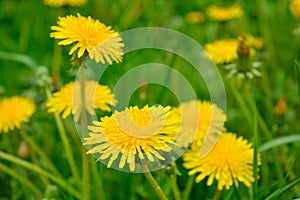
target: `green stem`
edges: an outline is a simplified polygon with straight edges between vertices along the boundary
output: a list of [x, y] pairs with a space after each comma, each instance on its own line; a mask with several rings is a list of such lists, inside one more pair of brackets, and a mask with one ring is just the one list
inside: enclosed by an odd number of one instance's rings
[[187, 182], [186, 187], [183, 194], [183, 200], [188, 200], [191, 192], [194, 185], [194, 183], [195, 175], [191, 176], [190, 176]]
[[28, 180], [27, 179], [23, 177], [18, 175], [14, 170], [6, 166], [1, 163], [0, 164], [0, 171], [8, 174], [17, 180], [23, 185], [29, 188], [29, 189], [33, 191], [33, 193], [37, 195], [37, 196], [39, 200], [42, 196], [42, 192], [38, 189], [40, 188], [38, 188]]
[[252, 194], [253, 200], [255, 200], [257, 199], [258, 183], [258, 144], [257, 124], [258, 123], [257, 118], [257, 110], [256, 106], [254, 86], [252, 81], [250, 81], [251, 90], [252, 104], [253, 129], [253, 146], [254, 150], [253, 154], [253, 171], [254, 181], [252, 185], [253, 185], [253, 196]]
[[[54, 116], [55, 120], [60, 136], [61, 137], [64, 149], [66, 152], [68, 162], [71, 169], [72, 173], [76, 180], [79, 180], [79, 175], [72, 152], [71, 147], [69, 143], [65, 129], [63, 125], [62, 119], [60, 117], [57, 112], [54, 112]], [[48, 98], [51, 98], [51, 94], [48, 88], [46, 88], [45, 91]]]
[[152, 187], [156, 193], [158, 195], [159, 199], [164, 200], [168, 200], [168, 199], [158, 184], [155, 180], [151, 173], [152, 172], [144, 172], [144, 174], [149, 183]]
[[26, 134], [24, 130], [22, 130], [21, 129], [20, 134], [22, 137], [29, 145], [44, 161], [47, 167], [51, 171], [55, 174], [61, 177], [62, 176], [61, 174], [45, 153], [35, 142], [30, 136]]
[[300, 102], [300, 69], [298, 68], [300, 68], [297, 61], [295, 61], [296, 74], [298, 85], [298, 90], [299, 104]]
[[[81, 65], [79, 71], [80, 69], [80, 89], [81, 109], [81, 114], [80, 118], [81, 122], [81, 134], [82, 138], [83, 138], [87, 137], [88, 133], [87, 129], [88, 125], [87, 119], [86, 104], [85, 79], [86, 81], [85, 74], [85, 69], [84, 65]], [[84, 146], [82, 148], [82, 160], [83, 180], [84, 185], [83, 190], [83, 200], [89, 200], [90, 198], [90, 173], [89, 158], [87, 154], [86, 155], [86, 150]]]
[[177, 177], [175, 173], [174, 173], [170, 175], [171, 179], [172, 187], [174, 198], [176, 200], [181, 200], [180, 190], [179, 189], [177, 183]]
[[37, 173], [42, 176], [46, 177], [50, 179], [58, 185], [67, 191], [75, 197], [79, 199], [81, 198], [80, 193], [79, 195], [78, 191], [71, 187], [70, 188], [70, 184], [63, 179], [58, 177], [57, 176], [52, 174], [36, 165], [31, 164], [31, 163], [21, 159], [0, 151], [0, 158], [1, 158], [10, 162], [28, 169], [29, 170]]
[[92, 172], [96, 186], [99, 199], [104, 200], [106, 199], [106, 195], [105, 194], [103, 185], [102, 174], [100, 175], [97, 168], [97, 164], [93, 158], [92, 157], [90, 164], [91, 162], [91, 166]]
[[[235, 86], [233, 81], [230, 81], [230, 86], [232, 94], [242, 111], [246, 119], [250, 125], [254, 122], [251, 121], [253, 120], [251, 115], [252, 115], [249, 107], [245, 102], [244, 98], [241, 95], [239, 91], [237, 91], [236, 86]], [[257, 112], [258, 124], [262, 132], [262, 134], [260, 134], [265, 136], [268, 141], [272, 140], [273, 138], [271, 131], [268, 128], [264, 120], [258, 111]], [[276, 172], [280, 180], [281, 179], [283, 178], [282, 171], [280, 165], [280, 161], [281, 160], [277, 159], [275, 161], [275, 166]], [[273, 156], [274, 155], [280, 155], [278, 151], [278, 149], [272, 149]]]

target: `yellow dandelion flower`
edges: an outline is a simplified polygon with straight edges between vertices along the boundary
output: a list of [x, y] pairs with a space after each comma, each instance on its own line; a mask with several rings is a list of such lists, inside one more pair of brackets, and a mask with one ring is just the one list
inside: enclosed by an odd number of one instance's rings
[[213, 19], [211, 20], [219, 21], [223, 22], [228, 21], [232, 19], [238, 18], [242, 16], [244, 12], [241, 6], [239, 5], [233, 5], [229, 7], [218, 7], [214, 5], [211, 6], [206, 9], [206, 12], [209, 18]]
[[[90, 131], [89, 135], [90, 137], [85, 138], [85, 145], [94, 145], [87, 153], [100, 153], [98, 160], [104, 160], [108, 159], [107, 167], [111, 167], [114, 162], [119, 162], [118, 168], [123, 169], [126, 163], [129, 165], [130, 171], [135, 171], [137, 163], [141, 164], [149, 161], [153, 163], [157, 160], [165, 160], [165, 157], [159, 152], [170, 152], [172, 148], [170, 145], [173, 144], [173, 139], [177, 133], [180, 127], [180, 117], [176, 118], [175, 115], [171, 114], [171, 107], [156, 106], [146, 107], [140, 109], [136, 106], [135, 106], [120, 112], [116, 112], [110, 117], [103, 117], [100, 122], [94, 121], [92, 126], [88, 126]], [[116, 160], [120, 158], [120, 162]]]
[[[204, 55], [208, 57], [216, 64], [226, 64], [234, 61], [238, 59], [238, 55], [239, 39], [224, 39], [220, 40], [217, 40], [211, 43], [206, 44], [205, 47], [206, 53], [209, 55]], [[254, 49], [249, 47], [250, 55], [252, 58], [255, 54], [255, 50]]]
[[293, 16], [298, 20], [300, 20], [300, 0], [292, 0], [290, 4], [290, 10]]
[[69, 6], [84, 6], [82, 5], [86, 4], [87, 0], [45, 0], [43, 1], [45, 5], [52, 7], [56, 7]]
[[[48, 112], [55, 112], [62, 113], [62, 117], [64, 119], [72, 113], [74, 116], [74, 121], [78, 121], [80, 117], [81, 111], [80, 85], [79, 80], [75, 82], [71, 82], [62, 87], [58, 92], [54, 93], [52, 97], [47, 101]], [[105, 111], [111, 111], [110, 105], [116, 105], [117, 102], [114, 95], [111, 91], [108, 86], [104, 86], [99, 84], [95, 81], [90, 81], [86, 80], [85, 83], [85, 95], [86, 93], [85, 99], [86, 103], [85, 107], [87, 112], [92, 115], [96, 114], [95, 113], [94, 109], [98, 108]], [[73, 89], [76, 88], [76, 90]], [[95, 96], [90, 96], [93, 95]]]
[[180, 145], [186, 148], [190, 145], [192, 141], [200, 146], [207, 135], [215, 134], [219, 135], [221, 132], [224, 124], [226, 120], [226, 116], [222, 109], [220, 109], [217, 105], [212, 103], [208, 101], [192, 100], [192, 101], [181, 103], [180, 106], [174, 109], [174, 112], [181, 112], [182, 124], [182, 130], [176, 137], [175, 141]]
[[15, 130], [15, 128], [19, 129], [21, 128], [21, 124], [24, 123], [28, 122], [31, 116], [32, 116], [36, 109], [36, 107], [34, 103], [31, 99], [24, 97], [18, 96], [14, 96], [9, 98], [4, 98], [0, 103], [0, 133], [2, 132], [7, 133], [7, 132]]
[[190, 12], [186, 14], [185, 19], [188, 22], [186, 23], [193, 24], [198, 24], [203, 22], [204, 21], [204, 17], [203, 13], [198, 11], [193, 11], [195, 12]]
[[123, 49], [124, 45], [120, 36], [119, 33], [112, 30], [110, 26], [106, 26], [98, 20], [95, 20], [90, 17], [86, 17], [82, 16], [78, 13], [76, 17], [71, 15], [64, 17], [59, 17], [58, 26], [52, 26], [50, 29], [57, 32], [51, 32], [50, 37], [63, 40], [58, 43], [60, 45], [65, 45], [74, 44], [69, 53], [70, 55], [75, 52], [80, 59], [84, 54], [84, 53], [88, 53], [90, 58], [95, 60], [96, 62], [107, 63], [112, 64], [113, 61], [120, 62], [122, 61]]
[[238, 57], [237, 49], [238, 47], [238, 40], [236, 39], [225, 39], [223, 40], [217, 40], [212, 43], [209, 43], [205, 45], [205, 48], [210, 58], [217, 64], [229, 63], [237, 59]]
[[262, 48], [264, 43], [262, 39], [261, 38], [257, 38], [250, 34], [245, 34], [246, 39], [248, 43], [250, 46], [255, 48], [256, 49], [260, 49]]
[[[242, 182], [249, 188], [254, 180], [253, 173], [253, 150], [252, 145], [246, 140], [241, 137], [237, 137], [234, 133], [222, 133], [219, 139], [216, 144], [213, 148], [205, 157], [201, 158], [199, 156], [200, 147], [194, 144], [191, 149], [186, 152], [183, 158], [184, 160], [183, 164], [185, 168], [190, 170], [187, 174], [192, 175], [197, 173], [201, 173], [196, 176], [195, 180], [197, 183], [201, 181], [206, 177], [208, 177], [207, 184], [209, 186], [213, 184], [214, 179], [218, 180], [217, 186], [218, 190], [222, 190], [224, 187], [228, 190], [234, 183], [238, 188], [238, 182]], [[260, 165], [260, 158], [257, 163]]]

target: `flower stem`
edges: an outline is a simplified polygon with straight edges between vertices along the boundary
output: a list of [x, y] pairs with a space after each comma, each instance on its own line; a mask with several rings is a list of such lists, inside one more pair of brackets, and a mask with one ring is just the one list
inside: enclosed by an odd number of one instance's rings
[[152, 175], [151, 172], [147, 171], [148, 172], [144, 172], [144, 174], [149, 183], [152, 187], [156, 193], [158, 195], [159, 199], [164, 200], [168, 200], [168, 199], [156, 181]]
[[96, 190], [98, 194], [99, 199], [104, 200], [106, 199], [106, 195], [105, 194], [103, 185], [103, 181], [102, 178], [103, 180], [102, 174], [100, 175], [98, 171], [97, 164], [92, 156], [91, 161], [91, 167], [95, 183], [97, 190]]
[[56, 176], [43, 169], [36, 165], [34, 165], [29, 162], [16, 157], [6, 153], [0, 151], [0, 158], [1, 158], [8, 161], [23, 167], [28, 169], [50, 179], [62, 188], [69, 192], [71, 194], [75, 197], [79, 199], [80, 199], [81, 196], [80, 195], [74, 188], [70, 187], [70, 184], [63, 179]]
[[169, 177], [171, 177], [172, 187], [173, 192], [174, 196], [174, 199], [177, 200], [181, 200], [180, 190], [179, 189], [177, 183], [177, 177], [175, 173], [174, 173]]
[[191, 192], [194, 185], [194, 183], [195, 175], [191, 176], [190, 176], [187, 182], [186, 187], [183, 194], [183, 200], [188, 200]]
[[[80, 118], [81, 122], [81, 136], [82, 138], [87, 137], [88, 133], [87, 129], [88, 125], [87, 118], [86, 107], [85, 82], [85, 66], [81, 65], [79, 71], [80, 69], [80, 89], [81, 109], [81, 114]], [[89, 200], [90, 198], [90, 172], [89, 157], [86, 153], [86, 150], [84, 146], [82, 146], [82, 156], [83, 184], [84, 182], [83, 191], [83, 200]]]
[[33, 191], [33, 193], [37, 195], [37, 196], [39, 200], [42, 196], [42, 192], [38, 189], [40, 188], [38, 188], [28, 180], [25, 178], [19, 175], [18, 174], [17, 172], [1, 163], [0, 164], [0, 171], [8, 174], [17, 180], [23, 185], [27, 187], [31, 190]]
[[[71, 169], [72, 173], [76, 180], [79, 180], [79, 174], [76, 166], [75, 161], [73, 157], [71, 147], [69, 143], [65, 129], [63, 125], [62, 119], [60, 117], [57, 112], [54, 112], [54, 116], [55, 120], [60, 136], [62, 140], [63, 146], [66, 152], [68, 162]], [[51, 96], [51, 94], [48, 88], [46, 88], [45, 91], [48, 98], [52, 97]]]
[[253, 185], [253, 195], [252, 193], [253, 200], [257, 200], [258, 182], [258, 144], [257, 123], [258, 125], [257, 116], [257, 110], [256, 106], [254, 86], [252, 81], [250, 81], [251, 90], [252, 104], [253, 129], [253, 149], [254, 147], [253, 156], [253, 171], [254, 181], [252, 185]]
[[50, 170], [56, 175], [61, 177], [62, 176], [60, 172], [59, 172], [55, 166], [45, 153], [35, 142], [29, 135], [27, 135], [25, 131], [21, 129], [20, 134], [22, 137], [30, 146], [44, 161], [46, 165], [49, 169]]

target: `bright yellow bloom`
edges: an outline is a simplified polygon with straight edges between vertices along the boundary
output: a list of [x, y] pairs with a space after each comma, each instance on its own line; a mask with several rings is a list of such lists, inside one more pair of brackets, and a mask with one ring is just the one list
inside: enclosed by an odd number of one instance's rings
[[57, 32], [51, 32], [50, 37], [63, 40], [58, 43], [60, 45], [65, 45], [74, 44], [69, 53], [71, 56], [74, 52], [78, 55], [76, 57], [80, 58], [85, 54], [83, 53], [88, 53], [90, 58], [102, 63], [108, 62], [110, 65], [114, 61], [118, 62], [122, 61], [123, 50], [124, 44], [122, 43], [122, 39], [119, 35], [119, 33], [112, 30], [110, 26], [106, 26], [98, 20], [95, 20], [90, 17], [84, 17], [77, 13], [77, 17], [71, 15], [64, 17], [59, 17], [58, 26], [52, 26], [50, 29]]
[[175, 142], [184, 147], [188, 147], [192, 142], [196, 143], [200, 146], [207, 135], [220, 135], [224, 124], [226, 120], [226, 116], [222, 109], [221, 110], [218, 106], [207, 101], [194, 100], [187, 102], [181, 103], [180, 106], [174, 109], [174, 112], [178, 112], [181, 113], [182, 123], [182, 130], [176, 137]]
[[88, 138], [85, 138], [85, 145], [90, 145], [94, 146], [87, 153], [100, 153], [98, 160], [104, 160], [108, 159], [107, 167], [111, 167], [114, 162], [118, 162], [118, 168], [122, 169], [125, 166], [126, 162], [129, 166], [130, 171], [135, 171], [137, 163], [140, 166], [148, 162], [153, 162], [165, 159], [164, 155], [159, 152], [170, 152], [172, 148], [171, 148], [170, 144], [174, 143], [173, 139], [180, 129], [180, 117], [174, 117], [178, 115], [171, 114], [171, 107], [154, 106], [150, 107], [146, 106], [140, 109], [136, 106], [135, 106], [120, 112], [116, 112], [110, 117], [105, 117], [101, 118], [101, 122], [95, 121], [93, 122], [93, 126], [89, 126], [90, 133]]
[[217, 40], [212, 43], [209, 43], [205, 45], [205, 48], [209, 56], [216, 64], [220, 64], [229, 63], [237, 59], [238, 57], [237, 49], [238, 47], [238, 40], [236, 39], [226, 39], [222, 40]]
[[[209, 55], [205, 55], [212, 59], [215, 63], [216, 64], [226, 64], [235, 61], [237, 58], [238, 60], [238, 54], [239, 40], [237, 39], [224, 39], [220, 40], [217, 40], [211, 43], [206, 44], [205, 46], [206, 52]], [[252, 56], [252, 58], [255, 54], [255, 50], [252, 48], [250, 48], [250, 56]]]
[[214, 5], [208, 7], [206, 11], [207, 15], [213, 20], [217, 21], [221, 21], [222, 22], [237, 18], [241, 17], [242, 16], [244, 12], [241, 6], [239, 5], [235, 5], [228, 7], [218, 7]]
[[[62, 87], [58, 92], [54, 93], [52, 97], [47, 101], [48, 112], [55, 112], [62, 113], [62, 118], [65, 118], [71, 114], [74, 114], [74, 120], [77, 121], [79, 120], [81, 112], [80, 83], [79, 81], [71, 82]], [[104, 86], [99, 84], [95, 81], [85, 81], [85, 95], [86, 93], [85, 100], [86, 104], [85, 106], [86, 110], [89, 114], [94, 115], [95, 113], [94, 109], [98, 108], [105, 111], [111, 111], [110, 105], [116, 105], [117, 102], [114, 95], [111, 91], [108, 86]]]
[[187, 22], [187, 23], [191, 24], [195, 24], [202, 23], [204, 21], [204, 17], [203, 13], [202, 13], [198, 11], [193, 11], [195, 12], [190, 12], [186, 14], [185, 19]]
[[[215, 178], [218, 182], [217, 186], [218, 190], [222, 190], [224, 187], [228, 190], [234, 183], [238, 188], [238, 182], [242, 182], [249, 188], [254, 180], [253, 173], [253, 150], [252, 145], [246, 140], [241, 137], [237, 137], [234, 133], [222, 133], [213, 149], [204, 157], [202, 158], [199, 157], [199, 153], [200, 149], [198, 145], [193, 145], [191, 149], [186, 152], [183, 158], [184, 160], [184, 167], [190, 170], [187, 174], [192, 175], [198, 173], [195, 180], [197, 183], [201, 181], [206, 177], [208, 177], [207, 184], [209, 186], [213, 184]], [[260, 165], [260, 158], [257, 163]]]
[[82, 5], [86, 4], [87, 0], [44, 0], [44, 4], [48, 6], [54, 7], [71, 6], [84, 6]]
[[300, 20], [300, 0], [292, 0], [290, 6], [290, 10], [293, 16], [298, 20]]
[[6, 133], [10, 131], [12, 131], [16, 128], [20, 129], [21, 128], [21, 124], [24, 123], [28, 122], [31, 116], [32, 116], [36, 109], [36, 107], [34, 103], [31, 99], [24, 97], [18, 96], [14, 96], [9, 98], [4, 98], [0, 103], [0, 133], [2, 132]]

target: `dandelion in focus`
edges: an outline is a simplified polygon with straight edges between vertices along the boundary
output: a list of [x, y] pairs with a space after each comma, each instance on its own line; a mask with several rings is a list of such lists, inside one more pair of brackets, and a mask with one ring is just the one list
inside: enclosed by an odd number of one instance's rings
[[85, 138], [85, 145], [92, 145], [92, 148], [87, 152], [92, 154], [96, 153], [100, 153], [98, 160], [108, 160], [107, 167], [111, 167], [113, 163], [118, 163], [118, 168], [122, 169], [125, 166], [126, 162], [129, 166], [130, 171], [135, 171], [137, 162], [138, 163], [154, 162], [156, 160], [166, 160], [160, 152], [170, 152], [172, 148], [173, 139], [180, 129], [180, 117], [171, 113], [171, 107], [155, 106], [139, 108], [135, 106], [126, 109], [120, 112], [116, 112], [110, 117], [107, 116], [102, 118], [100, 122], [94, 121], [92, 126], [89, 126], [89, 137]]
[[223, 22], [238, 18], [242, 16], [244, 12], [241, 6], [239, 5], [233, 5], [229, 7], [218, 7], [214, 5], [212, 5], [207, 8], [206, 12], [209, 18], [213, 20]]
[[[48, 112], [57, 112], [62, 115], [63, 120], [72, 113], [74, 116], [74, 120], [77, 121], [79, 120], [81, 113], [80, 83], [79, 80], [75, 82], [71, 82], [62, 87], [58, 92], [54, 93], [52, 97], [47, 101]], [[90, 81], [86, 80], [85, 83], [85, 92], [86, 98], [85, 96], [86, 103], [85, 107], [87, 112], [91, 115], [94, 115], [95, 113], [94, 109], [98, 108], [99, 109], [110, 112], [111, 110], [110, 105], [114, 106], [118, 103], [108, 86], [101, 85], [94, 81]]]
[[120, 62], [122, 61], [124, 43], [123, 45], [122, 40], [119, 33], [111, 29], [111, 27], [105, 25], [98, 20], [95, 20], [90, 17], [86, 17], [82, 16], [78, 13], [76, 17], [71, 15], [64, 17], [59, 17], [58, 26], [52, 26], [51, 28], [54, 32], [51, 33], [50, 36], [56, 39], [63, 39], [57, 44], [62, 45], [67, 45], [74, 44], [69, 53], [69, 55], [73, 55], [76, 59], [84, 58], [88, 54], [90, 58], [95, 60], [97, 62], [106, 63], [112, 64], [113, 61]]
[[[199, 173], [194, 180], [198, 183], [208, 176], [207, 182], [207, 186], [211, 186], [216, 179], [217, 185], [218, 190], [222, 190], [224, 187], [228, 190], [234, 183], [237, 188], [240, 181], [248, 187], [250, 187], [252, 182], [254, 182], [253, 171], [253, 148], [251, 143], [241, 137], [237, 137], [234, 133], [222, 133], [218, 140], [216, 144], [208, 154], [204, 157], [200, 158], [199, 153], [200, 149], [198, 145], [194, 144], [192, 145], [191, 149], [186, 152], [183, 157], [184, 161], [183, 166], [190, 171], [187, 174], [191, 175]], [[260, 158], [257, 163], [260, 165]]]
[[29, 122], [29, 120], [35, 111], [36, 109], [35, 103], [30, 99], [26, 97], [16, 96], [15, 96], [8, 98], [4, 98], [0, 103], [0, 132], [6, 133], [10, 131], [12, 131], [16, 129], [20, 129], [23, 122], [24, 123]]

